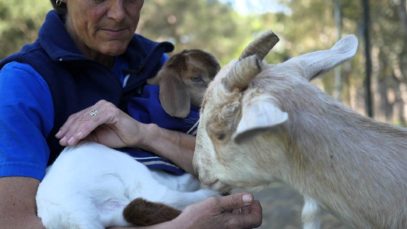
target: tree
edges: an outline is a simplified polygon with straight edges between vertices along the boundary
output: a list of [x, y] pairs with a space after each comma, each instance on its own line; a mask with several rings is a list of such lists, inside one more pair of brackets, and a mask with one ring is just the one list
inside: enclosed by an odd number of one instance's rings
[[365, 107], [367, 114], [369, 117], [373, 117], [372, 93], [371, 90], [371, 81], [372, 67], [370, 49], [371, 49], [370, 40], [370, 15], [369, 0], [362, 0], [363, 12], [363, 36], [364, 40], [365, 62], [365, 73], [366, 71], [364, 87], [365, 87]]
[[[342, 34], [342, 16], [341, 1], [339, 0], [333, 0], [334, 2], [334, 14], [336, 27], [337, 33], [337, 37], [338, 41], [341, 38]], [[341, 66], [338, 66], [335, 70], [335, 74], [334, 91], [333, 96], [339, 100], [341, 100], [342, 85]]]
[[161, 0], [153, 0], [151, 1], [146, 1], [144, 7], [138, 31], [144, 35], [155, 39], [172, 41], [176, 46], [176, 50], [188, 48], [201, 48], [211, 52], [220, 59], [223, 63], [229, 61], [233, 56], [238, 48], [245, 43], [247, 39], [251, 34], [249, 21], [234, 12], [230, 5], [220, 3], [219, 1], [197, 0], [192, 1], [178, 0], [167, 1]]
[[44, 18], [47, 11], [52, 8], [51, 7], [50, 1], [16, 0], [0, 0], [0, 60], [9, 54], [18, 50], [24, 43], [31, 42], [37, 37], [38, 29]]

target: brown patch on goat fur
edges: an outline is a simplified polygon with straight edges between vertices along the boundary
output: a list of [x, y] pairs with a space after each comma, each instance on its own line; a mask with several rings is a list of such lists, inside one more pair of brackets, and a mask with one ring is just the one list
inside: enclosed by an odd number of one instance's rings
[[123, 215], [126, 221], [136, 226], [146, 226], [158, 224], [164, 222], [169, 221], [177, 217], [181, 212], [176, 209], [164, 204], [151, 202], [141, 198], [137, 198], [130, 202], [124, 210]]
[[230, 142], [232, 137], [232, 133], [234, 133], [236, 129], [238, 123], [241, 117], [241, 104], [240, 102], [241, 94], [236, 92], [235, 93], [231, 93], [227, 99], [229, 102], [218, 106], [218, 109], [212, 109], [217, 110], [216, 114], [209, 119], [206, 124], [206, 129], [209, 137], [212, 141], [215, 151], [216, 160], [222, 165], [226, 166], [230, 160], [228, 157], [219, 153], [223, 151], [221, 148], [224, 142]]

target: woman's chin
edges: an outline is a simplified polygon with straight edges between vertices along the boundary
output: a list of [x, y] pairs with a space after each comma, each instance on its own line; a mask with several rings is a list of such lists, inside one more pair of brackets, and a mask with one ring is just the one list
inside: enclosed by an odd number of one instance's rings
[[124, 54], [127, 49], [127, 43], [118, 41], [111, 41], [106, 44], [101, 46], [99, 49], [100, 53], [107, 56], [118, 56]]

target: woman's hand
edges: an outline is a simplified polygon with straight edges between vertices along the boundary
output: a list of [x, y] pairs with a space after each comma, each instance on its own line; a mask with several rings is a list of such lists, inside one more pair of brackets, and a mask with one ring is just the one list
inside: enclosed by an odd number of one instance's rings
[[60, 139], [59, 143], [64, 146], [72, 146], [78, 144], [81, 140], [93, 141], [114, 148], [128, 147], [135, 148], [139, 148], [156, 154], [170, 160], [188, 172], [193, 174], [192, 160], [195, 143], [195, 137], [180, 132], [164, 129], [159, 127], [155, 124], [147, 124], [141, 123], [134, 119], [111, 103], [103, 100], [101, 100], [94, 105], [76, 113], [71, 115], [55, 136]]
[[230, 228], [237, 229], [245, 229], [256, 228], [260, 226], [262, 222], [262, 209], [260, 204], [258, 201], [254, 200], [252, 195], [247, 193], [238, 193], [227, 196], [212, 197], [189, 206], [185, 208], [179, 216], [173, 220], [151, 226], [139, 227], [113, 227], [108, 229], [179, 229], [226, 229]]
[[229, 228], [242, 229], [255, 228], [260, 226], [262, 222], [262, 209], [260, 204], [258, 201], [254, 200], [252, 195], [247, 193], [237, 193], [226, 196], [216, 197], [212, 197], [198, 203], [188, 206], [182, 213], [182, 214], [172, 221], [177, 227], [173, 228], [183, 228], [204, 229], [208, 228], [215, 229], [220, 229]]
[[98, 142], [107, 146], [116, 148], [133, 146], [139, 142], [142, 135], [143, 128], [145, 128], [145, 124], [140, 123], [122, 111], [113, 104], [104, 100], [100, 100], [94, 105], [72, 115], [67, 120], [56, 135], [56, 137], [60, 139], [60, 145], [67, 146], [75, 145], [82, 140], [88, 140]]

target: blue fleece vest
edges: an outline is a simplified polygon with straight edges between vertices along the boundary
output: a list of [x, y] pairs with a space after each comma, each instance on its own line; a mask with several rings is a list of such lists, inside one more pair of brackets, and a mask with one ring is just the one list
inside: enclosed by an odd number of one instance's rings
[[98, 101], [102, 99], [109, 101], [121, 108], [122, 110], [127, 111], [127, 105], [133, 97], [141, 94], [147, 79], [155, 75], [161, 66], [162, 57], [164, 53], [169, 52], [173, 50], [173, 45], [167, 42], [157, 43], [147, 39], [139, 35], [135, 35], [130, 43], [127, 51], [122, 57], [129, 63], [128, 69], [123, 73], [130, 76], [124, 89], [121, 83], [117, 76], [113, 74], [112, 70], [98, 63], [88, 59], [81, 54], [65, 29], [63, 20], [58, 15], [55, 11], [50, 11], [47, 16], [45, 22], [40, 30], [38, 38], [34, 43], [24, 46], [21, 51], [8, 57], [0, 62], [0, 69], [6, 64], [13, 61], [29, 64], [42, 76], [49, 86], [53, 101], [55, 116], [54, 126], [47, 139], [51, 153], [48, 164], [51, 164], [56, 158], [62, 149], [54, 135], [70, 115], [85, 108], [94, 104]]

